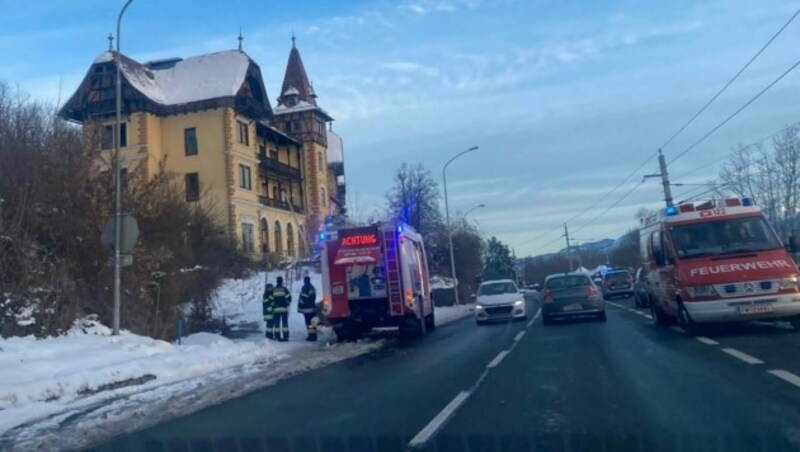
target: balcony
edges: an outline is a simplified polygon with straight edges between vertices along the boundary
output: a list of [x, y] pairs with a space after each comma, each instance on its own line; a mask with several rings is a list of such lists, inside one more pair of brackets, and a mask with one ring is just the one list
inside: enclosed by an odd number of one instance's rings
[[260, 203], [266, 206], [281, 209], [288, 211], [292, 211], [298, 214], [304, 214], [304, 208], [295, 204], [291, 204], [275, 199], [270, 198], [265, 196], [259, 196]]
[[301, 180], [301, 172], [299, 168], [295, 168], [286, 164], [280, 162], [274, 159], [259, 155], [259, 167], [267, 174], [278, 176], [282, 176], [297, 180]]

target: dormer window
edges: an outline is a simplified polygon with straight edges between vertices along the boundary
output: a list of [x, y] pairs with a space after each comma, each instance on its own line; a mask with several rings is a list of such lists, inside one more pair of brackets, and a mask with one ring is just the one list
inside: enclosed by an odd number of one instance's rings
[[299, 102], [299, 91], [293, 87], [289, 87], [283, 94], [284, 101], [287, 107], [292, 107], [296, 106]]

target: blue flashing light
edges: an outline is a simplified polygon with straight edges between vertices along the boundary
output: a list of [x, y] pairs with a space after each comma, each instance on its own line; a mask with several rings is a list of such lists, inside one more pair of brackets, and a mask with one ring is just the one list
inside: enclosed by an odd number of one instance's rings
[[402, 233], [403, 231], [403, 227], [402, 225], [398, 225], [397, 227], [397, 231], [398, 233]]
[[678, 214], [678, 209], [674, 206], [670, 206], [665, 209], [665, 215], [668, 216], [673, 216]]
[[742, 202], [742, 206], [753, 206], [753, 202], [751, 198], [742, 198], [741, 201]]
[[326, 239], [326, 235], [325, 232], [321, 232], [319, 236], [320, 240], [323, 241]]

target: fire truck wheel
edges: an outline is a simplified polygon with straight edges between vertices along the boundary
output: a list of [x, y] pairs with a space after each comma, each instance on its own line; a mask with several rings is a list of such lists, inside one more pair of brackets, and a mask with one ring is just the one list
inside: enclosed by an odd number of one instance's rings
[[684, 331], [690, 335], [694, 336], [702, 334], [702, 326], [693, 320], [688, 312], [682, 302], [679, 302], [678, 319], [678, 324]]
[[427, 332], [431, 332], [436, 330], [435, 316], [435, 312], [431, 312], [431, 314], [425, 317], [425, 325]]
[[421, 337], [423, 334], [422, 328], [422, 324], [414, 317], [411, 316], [404, 319], [399, 328], [399, 334], [401, 339], [412, 339]]

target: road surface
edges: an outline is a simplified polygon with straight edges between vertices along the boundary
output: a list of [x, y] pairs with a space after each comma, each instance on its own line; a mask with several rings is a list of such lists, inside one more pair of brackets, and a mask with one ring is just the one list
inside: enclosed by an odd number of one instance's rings
[[607, 323], [585, 320], [561, 322], [545, 328], [537, 314], [538, 304], [529, 300], [530, 321], [478, 326], [470, 319], [444, 326], [424, 339], [409, 343], [394, 342], [380, 351], [288, 379], [276, 385], [100, 446], [98, 450], [117, 451], [169, 450], [184, 451], [240, 450], [273, 451], [402, 451], [412, 449], [438, 451], [579, 451], [588, 450], [629, 451], [753, 451], [800, 450], [800, 336], [784, 325], [763, 323], [716, 329], [705, 337], [693, 338], [674, 328], [656, 329], [645, 310], [634, 309], [632, 299], [609, 301]]

